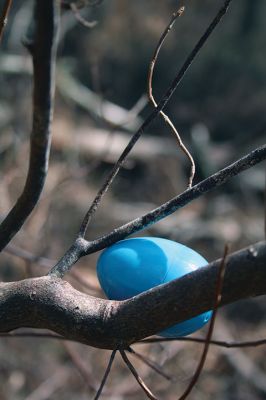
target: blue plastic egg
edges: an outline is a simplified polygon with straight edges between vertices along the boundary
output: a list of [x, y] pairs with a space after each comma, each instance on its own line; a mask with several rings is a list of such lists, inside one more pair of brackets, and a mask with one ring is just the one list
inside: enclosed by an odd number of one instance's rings
[[[179, 243], [167, 239], [151, 237], [143, 237], [124, 240], [117, 243], [104, 250], [99, 258], [97, 265], [97, 272], [99, 281], [102, 288], [108, 298], [114, 300], [125, 300], [158, 285], [171, 281], [208, 264], [208, 263], [203, 257], [193, 250]], [[183, 322], [166, 329], [158, 334], [164, 337], [175, 337], [184, 336], [194, 332], [207, 323], [211, 316], [211, 311], [209, 311]]]

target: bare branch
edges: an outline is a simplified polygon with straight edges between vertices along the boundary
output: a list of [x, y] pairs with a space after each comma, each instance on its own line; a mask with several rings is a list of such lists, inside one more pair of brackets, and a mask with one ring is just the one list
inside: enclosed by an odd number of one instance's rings
[[0, 21], [0, 44], [2, 39], [4, 29], [7, 23], [9, 11], [12, 3], [12, 0], [5, 0], [4, 6], [3, 7], [3, 11], [1, 12]]
[[[261, 346], [266, 344], [266, 339], [259, 339], [261, 340], [244, 341], [236, 342], [232, 342], [217, 340], [210, 340], [209, 343], [211, 345], [227, 348], [237, 348], [254, 347]], [[153, 338], [145, 339], [137, 343], [145, 344], [150, 343], [156, 343], [174, 341], [201, 343], [205, 343], [206, 339], [202, 338], [192, 337], [168, 338], [165, 338], [161, 337], [163, 338]]]
[[[70, 340], [75, 340], [95, 347], [111, 349], [120, 348], [126, 349], [133, 343], [163, 330], [170, 326], [198, 315], [213, 308], [213, 301], [216, 291], [216, 284], [221, 261], [218, 260], [179, 279], [157, 287], [124, 301], [113, 301], [96, 298], [77, 291], [69, 283], [54, 277], [45, 277], [23, 280], [18, 282], [0, 283], [0, 309], [1, 321], [0, 332], [7, 332], [22, 327], [49, 329]], [[225, 278], [222, 293], [221, 306], [245, 298], [266, 294], [266, 271], [265, 267], [266, 257], [266, 245], [264, 241], [232, 254], [228, 257]]]
[[137, 372], [133, 365], [128, 358], [124, 350], [122, 349], [121, 348], [120, 353], [121, 355], [123, 360], [142, 389], [145, 393], [149, 399], [154, 400], [159, 400], [155, 396], [147, 386]]
[[[24, 332], [20, 332], [14, 331], [7, 333], [0, 333], [0, 337], [13, 338], [24, 338], [29, 337], [43, 339], [53, 339], [61, 341], [65, 341], [80, 342], [77, 340], [71, 340], [59, 335], [51, 333], [39, 333], [34, 331]], [[219, 340], [210, 340], [209, 344], [214, 346], [226, 348], [241, 348], [256, 347], [266, 345], [266, 339], [259, 339], [261, 340], [243, 341], [231, 342]], [[202, 344], [206, 342], [206, 339], [202, 338], [194, 337], [167, 338], [160, 337], [159, 338], [153, 338], [144, 339], [136, 343], [141, 344], [168, 342], [176, 341], [185, 342], [189, 342]]]
[[219, 187], [233, 177], [259, 163], [266, 159], [266, 145], [256, 149], [247, 155], [202, 181], [201, 182], [148, 213], [132, 221], [115, 229], [110, 233], [91, 242], [88, 242], [83, 239], [78, 239], [57, 264], [51, 269], [50, 274], [55, 276], [62, 277], [70, 270], [73, 264], [77, 262], [80, 257], [93, 253], [111, 245], [118, 241], [123, 239], [152, 225], [183, 207], [204, 194]]
[[244, 171], [265, 160], [266, 158], [266, 144], [245, 156], [228, 166], [195, 185], [190, 189], [177, 196], [146, 214], [116, 229], [109, 234], [86, 244], [85, 247], [85, 255], [100, 250], [141, 230], [145, 229], [171, 214], [198, 198], [212, 190], [217, 188], [235, 176]]
[[98, 400], [101, 394], [106, 382], [112, 366], [116, 353], [117, 350], [113, 350], [110, 357], [109, 362], [105, 371], [102, 381], [98, 390], [95, 397], [94, 396], [94, 400]]
[[33, 58], [34, 74], [33, 103], [33, 122], [32, 127], [30, 157], [27, 179], [22, 193], [15, 205], [0, 225], [0, 250], [3, 249], [20, 229], [35, 206], [43, 189], [48, 168], [51, 136], [51, 124], [53, 112], [54, 82], [54, 77], [57, 37], [59, 22], [59, 2], [51, 0], [43, 1], [35, 0], [34, 28], [33, 37], [26, 41]]
[[[154, 98], [153, 93], [153, 89], [152, 84], [154, 68], [161, 48], [168, 34], [172, 28], [177, 18], [183, 14], [184, 8], [185, 7], [181, 7], [178, 11], [174, 13], [170, 21], [162, 35], [157, 45], [151, 61], [148, 76], [148, 96], [151, 102], [156, 109], [157, 104]], [[163, 118], [167, 125], [169, 125], [177, 140], [179, 146], [184, 153], [188, 158], [191, 164], [191, 169], [188, 186], [189, 188], [192, 186], [193, 180], [195, 173], [195, 163], [193, 158], [191, 154], [184, 144], [177, 130], [172, 122], [168, 116], [162, 111], [160, 111], [160, 114]]]
[[185, 61], [183, 65], [170, 85], [164, 95], [162, 99], [154, 110], [150, 114], [138, 130], [132, 137], [130, 141], [124, 150], [102, 186], [98, 192], [83, 220], [78, 235], [79, 238], [84, 238], [89, 224], [93, 216], [97, 210], [102, 199], [112, 183], [125, 161], [128, 155], [144, 131], [157, 116], [165, 107], [182, 80], [185, 74], [191, 65], [195, 58], [206, 42], [211, 34], [219, 23], [226, 12], [232, 0], [226, 0], [209, 26]]

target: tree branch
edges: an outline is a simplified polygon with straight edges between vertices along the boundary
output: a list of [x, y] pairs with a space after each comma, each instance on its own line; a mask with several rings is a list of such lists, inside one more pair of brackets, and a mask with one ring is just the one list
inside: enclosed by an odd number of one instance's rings
[[30, 149], [30, 158], [27, 179], [22, 193], [15, 205], [0, 225], [0, 251], [6, 246], [13, 237], [20, 229], [35, 206], [43, 189], [48, 168], [48, 163], [50, 150], [51, 134], [51, 124], [53, 112], [54, 83], [55, 63], [58, 27], [59, 25], [59, 2], [52, 0], [43, 1], [36, 0], [35, 5], [33, 36], [27, 40], [27, 45], [33, 57], [34, 75], [33, 102], [33, 118]]
[[88, 226], [93, 216], [96, 212], [104, 196], [109, 189], [113, 181], [123, 165], [127, 157], [145, 130], [151, 123], [163, 110], [167, 104], [188, 70], [204, 45], [227, 11], [232, 0], [224, 0], [224, 3], [208, 27], [186, 59], [176, 76], [171, 83], [163, 96], [154, 109], [148, 116], [131, 139], [117, 161], [113, 168], [108, 175], [106, 180], [96, 195], [89, 208], [83, 220], [77, 237], [84, 240]]
[[[149, 99], [154, 107], [157, 108], [157, 103], [153, 95], [153, 87], [152, 83], [153, 79], [154, 68], [158, 58], [160, 50], [168, 34], [172, 28], [177, 18], [183, 14], [185, 8], [181, 7], [178, 11], [173, 14], [171, 19], [165, 30], [160, 38], [155, 50], [150, 64], [148, 76], [148, 95]], [[168, 116], [164, 111], [160, 111], [160, 115], [161, 115], [165, 122], [171, 129], [174, 135], [177, 140], [178, 145], [183, 152], [187, 157], [190, 162], [191, 166], [189, 179], [188, 184], [188, 188], [191, 188], [193, 181], [195, 173], [195, 163], [193, 158], [191, 154], [184, 144], [177, 130], [172, 122]]]
[[[0, 332], [7, 332], [21, 327], [42, 328], [49, 329], [71, 340], [75, 340], [95, 347], [111, 349], [127, 349], [129, 345], [143, 338], [156, 333], [174, 324], [193, 317], [212, 308], [215, 295], [217, 278], [221, 261], [217, 260], [205, 267], [199, 269], [179, 279], [157, 287], [125, 301], [111, 301], [88, 296], [74, 289], [69, 283], [54, 277], [43, 277], [8, 283], [0, 283], [0, 311], [1, 321]], [[245, 298], [266, 294], [266, 242], [261, 242], [228, 256], [220, 306]]]
[[0, 44], [2, 39], [4, 29], [7, 23], [9, 11], [12, 3], [12, 0], [5, 0], [5, 2], [3, 6], [3, 10], [1, 10], [0, 21]]
[[166, 217], [208, 192], [215, 189], [223, 184], [233, 177], [259, 163], [266, 159], [266, 145], [256, 149], [247, 155], [202, 181], [196, 185], [146, 214], [130, 222], [115, 229], [110, 233], [90, 242], [80, 238], [76, 241], [55, 266], [51, 270], [49, 274], [62, 278], [81, 257], [93, 253], [111, 245], [120, 240], [124, 239], [129, 236], [146, 228]]

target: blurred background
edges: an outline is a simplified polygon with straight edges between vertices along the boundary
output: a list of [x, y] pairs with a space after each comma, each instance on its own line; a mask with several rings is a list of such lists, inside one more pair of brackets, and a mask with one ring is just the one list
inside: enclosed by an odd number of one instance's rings
[[[52, 150], [48, 178], [39, 204], [23, 228], [1, 256], [0, 278], [6, 282], [44, 274], [72, 243], [85, 213], [102, 183], [132, 135], [151, 110], [146, 94], [148, 68], [156, 45], [173, 12], [183, 3], [175, 1], [105, 0], [81, 9], [78, 18], [73, 11], [63, 11], [58, 57]], [[265, 142], [266, 120], [266, 56], [266, 3], [262, 0], [234, 0], [228, 13], [204, 47], [165, 109], [196, 161], [196, 183]], [[222, 256], [225, 243], [230, 242], [232, 251], [264, 239], [264, 211], [265, 163], [245, 172], [214, 192], [204, 196], [140, 234], [169, 238], [193, 248], [210, 261]], [[92, 399], [106, 367], [109, 353], [73, 343], [60, 343], [47, 339], [0, 339], [0, 400]], [[190, 170], [189, 162], [180, 150], [172, 133], [158, 116], [138, 142], [102, 203], [88, 230], [88, 239], [94, 239], [147, 212], [186, 189]], [[32, 70], [30, 57], [21, 42], [31, 18], [32, 0], [13, 3], [0, 50], [0, 218], [4, 217], [22, 190], [27, 172], [31, 123]], [[266, 398], [266, 347], [233, 350], [211, 347], [201, 379], [189, 399], [206, 400], [214, 397], [218, 400], [261, 400]], [[222, 3], [218, 0], [187, 0], [185, 12], [168, 36], [155, 68], [153, 87], [155, 99], [159, 100]], [[154, 360], [176, 379], [172, 383], [160, 377], [139, 360], [131, 358], [140, 374], [160, 399], [178, 399], [194, 371], [201, 352], [201, 344], [175, 342], [150, 345], [136, 345], [135, 349]], [[254, 340], [266, 337], [265, 298], [238, 302], [219, 311], [214, 338], [228, 340]], [[103, 397], [111, 399], [142, 399], [146, 398], [117, 356]], [[81, 259], [67, 278], [77, 289], [102, 297], [95, 273], [97, 254]], [[89, 27], [80, 22], [81, 17], [89, 22]], [[197, 336], [206, 334], [204, 329]]]

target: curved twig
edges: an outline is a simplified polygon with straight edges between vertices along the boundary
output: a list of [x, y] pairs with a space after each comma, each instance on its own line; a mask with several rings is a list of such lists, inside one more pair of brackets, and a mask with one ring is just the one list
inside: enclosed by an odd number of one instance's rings
[[59, 2], [53, 0], [41, 1], [36, 0], [35, 3], [34, 27], [33, 38], [27, 39], [27, 45], [33, 57], [34, 73], [33, 104], [33, 118], [30, 151], [30, 158], [27, 179], [22, 193], [14, 206], [0, 225], [0, 251], [6, 246], [13, 237], [20, 229], [38, 201], [44, 185], [48, 167], [51, 137], [51, 124], [53, 112], [54, 82], [54, 76], [57, 41], [57, 37], [59, 22]]
[[93, 216], [97, 210], [102, 199], [112, 183], [125, 161], [128, 155], [144, 131], [157, 116], [165, 107], [182, 80], [185, 74], [209, 37], [221, 20], [224, 15], [227, 11], [232, 0], [225, 0], [223, 5], [220, 9], [217, 14], [195, 46], [187, 58], [174, 79], [166, 91], [160, 102], [159, 102], [157, 106], [150, 114], [135, 134], [134, 134], [105, 181], [103, 185], [98, 192], [91, 205], [83, 220], [77, 237], [84, 239], [88, 226]]
[[122, 358], [125, 363], [138, 383], [149, 399], [154, 400], [159, 400], [155, 396], [147, 386], [139, 375], [135, 368], [128, 358], [125, 351], [122, 349], [121, 348], [120, 353]]
[[[184, 11], [184, 7], [181, 7], [178, 11], [174, 13], [170, 21], [162, 35], [157, 45], [151, 61], [148, 76], [148, 96], [151, 102], [156, 109], [157, 104], [153, 95], [153, 88], [152, 84], [154, 68], [161, 48], [168, 34], [172, 28], [177, 18], [181, 16]], [[188, 188], [192, 187], [193, 180], [195, 173], [195, 163], [193, 158], [191, 154], [184, 144], [177, 130], [172, 122], [168, 116], [162, 111], [160, 111], [160, 114], [163, 118], [167, 125], [168, 124], [175, 136], [177, 140], [179, 146], [183, 152], [189, 160], [191, 165], [191, 170], [188, 184]]]

